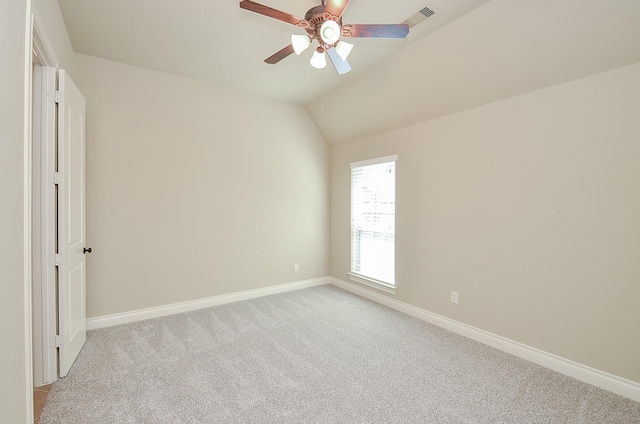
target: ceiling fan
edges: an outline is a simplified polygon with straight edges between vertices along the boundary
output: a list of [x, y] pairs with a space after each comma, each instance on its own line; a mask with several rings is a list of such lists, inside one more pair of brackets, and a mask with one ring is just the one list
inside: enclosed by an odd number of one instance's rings
[[330, 0], [312, 8], [307, 11], [304, 19], [289, 14], [249, 0], [242, 0], [239, 4], [241, 8], [289, 23], [306, 30], [307, 35], [299, 35], [293, 34], [291, 37], [292, 43], [265, 60], [267, 64], [275, 64], [295, 52], [298, 55], [308, 48], [313, 40], [317, 40], [319, 45], [316, 49], [310, 61], [311, 65], [317, 68], [324, 68], [326, 64], [325, 51], [339, 75], [350, 71], [351, 67], [347, 61], [347, 57], [353, 47], [352, 44], [339, 40], [340, 36], [347, 38], [405, 38], [409, 31], [409, 24], [342, 24], [342, 14], [350, 0]]

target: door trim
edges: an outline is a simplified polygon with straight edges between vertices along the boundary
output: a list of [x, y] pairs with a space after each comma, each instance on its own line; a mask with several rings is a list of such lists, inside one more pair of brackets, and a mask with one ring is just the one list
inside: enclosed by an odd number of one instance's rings
[[[38, 104], [34, 104], [32, 95], [29, 96], [29, 111], [32, 118], [29, 125], [31, 138], [29, 156], [29, 174], [38, 177], [29, 180], [29, 190], [30, 212], [29, 233], [30, 244], [29, 253], [34, 252], [29, 261], [31, 276], [30, 314], [33, 318], [30, 327], [32, 378], [29, 387], [52, 383], [57, 380], [57, 352], [54, 342], [57, 331], [56, 278], [55, 268], [49, 261], [56, 249], [55, 196], [55, 189], [49, 180], [55, 170], [56, 113], [54, 103], [48, 99], [49, 93], [56, 89], [56, 80], [58, 61], [38, 16], [31, 13], [31, 40], [29, 54], [30, 70], [33, 51], [40, 62], [40, 72], [28, 78], [34, 84], [33, 78], [40, 78], [39, 84], [35, 84], [34, 89], [40, 88], [39, 93], [33, 93], [40, 97]], [[32, 157], [33, 152], [39, 153], [38, 158]], [[33, 260], [38, 260], [39, 264], [34, 264]], [[38, 234], [32, 231], [39, 228]]]
[[44, 26], [41, 22], [40, 18], [36, 15], [32, 14], [33, 18], [32, 22], [32, 48], [38, 56], [43, 66], [49, 66], [57, 69], [58, 65], [58, 61], [55, 54], [48, 37], [44, 31]]
[[32, 160], [31, 154], [32, 144], [32, 92], [33, 30], [34, 24], [31, 9], [31, 1], [27, 0], [25, 6], [27, 12], [25, 18], [25, 47], [23, 68], [24, 72], [23, 83], [24, 87], [23, 100], [23, 189], [23, 244], [22, 248], [23, 264], [23, 304], [24, 336], [24, 350], [26, 354], [24, 360], [19, 366], [24, 366], [24, 375], [25, 379], [24, 394], [26, 402], [22, 405], [26, 408], [25, 415], [28, 423], [34, 420], [32, 385], [33, 381], [32, 342], [32, 276], [31, 272], [32, 262], [32, 247], [31, 240], [32, 218], [32, 188], [31, 184]]

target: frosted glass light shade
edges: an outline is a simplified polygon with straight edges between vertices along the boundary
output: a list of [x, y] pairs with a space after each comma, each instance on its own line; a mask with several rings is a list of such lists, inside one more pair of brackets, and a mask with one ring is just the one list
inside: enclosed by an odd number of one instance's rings
[[334, 44], [339, 39], [340, 35], [340, 28], [337, 22], [331, 20], [327, 20], [322, 24], [320, 32], [321, 37], [324, 42], [328, 44]]
[[314, 68], [321, 69], [325, 67], [326, 67], [326, 59], [324, 50], [322, 48], [318, 48], [314, 53], [310, 61], [310, 63]]
[[351, 51], [354, 45], [343, 41], [339, 41], [336, 46], [335, 49], [338, 54], [342, 59], [342, 60], [346, 61], [348, 56]]
[[307, 35], [301, 35], [294, 34], [291, 36], [291, 40], [295, 54], [299, 55], [310, 46], [310, 37]]

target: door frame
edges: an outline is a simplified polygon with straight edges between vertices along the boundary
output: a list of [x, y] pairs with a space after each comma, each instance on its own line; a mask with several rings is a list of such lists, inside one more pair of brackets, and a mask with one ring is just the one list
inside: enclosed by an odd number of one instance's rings
[[55, 345], [57, 325], [56, 271], [53, 261], [57, 243], [56, 224], [56, 189], [52, 179], [56, 168], [56, 107], [50, 96], [56, 88], [58, 61], [38, 16], [32, 13], [31, 26], [32, 43], [31, 49], [40, 63], [31, 77], [33, 95], [29, 97], [32, 121], [31, 146], [31, 201], [32, 211], [31, 234], [32, 314], [32, 359], [33, 381], [29, 383], [36, 387], [54, 382], [58, 377], [58, 359]]

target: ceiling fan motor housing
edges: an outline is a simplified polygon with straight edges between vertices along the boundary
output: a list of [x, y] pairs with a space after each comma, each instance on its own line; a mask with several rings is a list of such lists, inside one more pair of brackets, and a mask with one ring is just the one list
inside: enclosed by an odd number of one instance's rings
[[323, 46], [326, 44], [323, 40], [320, 34], [320, 30], [324, 22], [328, 20], [333, 20], [337, 22], [340, 27], [342, 27], [342, 21], [341, 17], [337, 19], [329, 14], [324, 12], [325, 8], [325, 5], [319, 5], [308, 10], [305, 15], [305, 20], [309, 22], [309, 26], [305, 28], [307, 32], [312, 39], [317, 39], [319, 43]]

